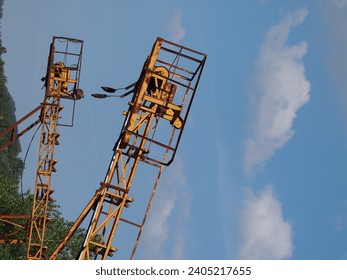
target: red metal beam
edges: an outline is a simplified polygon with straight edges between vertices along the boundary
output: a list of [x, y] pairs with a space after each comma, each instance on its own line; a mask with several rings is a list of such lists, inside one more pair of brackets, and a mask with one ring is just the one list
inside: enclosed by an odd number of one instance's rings
[[42, 104], [38, 106], [33, 110], [19, 120], [8, 128], [0, 133], [0, 138], [4, 137], [10, 133], [10, 139], [0, 147], [0, 151], [4, 150], [7, 147], [16, 140], [39, 123], [41, 122], [40, 117], [34, 122], [19, 133], [17, 133], [17, 128], [19, 124], [20, 124], [42, 108]]

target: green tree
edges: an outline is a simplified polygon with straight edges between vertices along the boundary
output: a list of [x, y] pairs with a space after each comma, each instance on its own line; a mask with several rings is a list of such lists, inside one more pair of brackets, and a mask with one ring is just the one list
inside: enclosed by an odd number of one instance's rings
[[[30, 215], [32, 205], [33, 197], [29, 192], [25, 193], [22, 198], [17, 191], [18, 187], [7, 177], [0, 173], [0, 213], [9, 215], [20, 214], [25, 214]], [[51, 255], [59, 242], [61, 241], [73, 223], [63, 218], [61, 213], [59, 210], [60, 206], [53, 202], [50, 204], [48, 216], [50, 220], [47, 227], [46, 233], [45, 244], [48, 248], [46, 252], [47, 258]], [[59, 255], [58, 259], [74, 259], [79, 251], [81, 247], [85, 233], [85, 229], [78, 229], [71, 239], [69, 243], [62, 251]], [[5, 259], [9, 260], [14, 259], [24, 259], [27, 251], [27, 243], [21, 244], [2, 244], [0, 247], [0, 259]], [[14, 232], [15, 228], [14, 226], [4, 223], [0, 223], [0, 235]], [[25, 219], [17, 219], [16, 222], [24, 226], [29, 222]], [[25, 240], [26, 236], [25, 232], [16, 235], [16, 238]]]
[[[48, 247], [47, 251], [47, 255], [50, 256], [53, 252], [57, 245], [57, 241], [63, 240], [62, 239], [73, 224], [73, 222], [68, 221], [62, 217], [62, 215], [57, 204], [52, 204], [49, 211], [50, 213], [51, 221], [48, 223], [45, 240]], [[81, 248], [84, 237], [86, 233], [85, 229], [78, 229], [74, 234], [70, 240], [68, 244], [59, 254], [58, 259], [65, 259], [63, 260], [75, 259], [78, 253]]]
[[[17, 190], [18, 186], [11, 178], [1, 173], [0, 174], [0, 213], [10, 215], [28, 212], [29, 208], [28, 201], [26, 200], [22, 200]], [[21, 259], [25, 254], [26, 245], [22, 244], [15, 245], [9, 244], [2, 244], [0, 247], [0, 259]], [[15, 227], [11, 225], [3, 223], [0, 223], [0, 235], [10, 233], [14, 231]], [[15, 221], [25, 226], [26, 221]], [[18, 238], [25, 238], [25, 234], [21, 234]]]

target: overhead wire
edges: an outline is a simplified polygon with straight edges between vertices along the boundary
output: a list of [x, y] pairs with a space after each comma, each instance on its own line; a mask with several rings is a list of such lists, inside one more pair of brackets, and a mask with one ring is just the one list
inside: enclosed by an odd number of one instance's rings
[[[30, 141], [25, 154], [23, 161], [24, 166], [25, 166], [25, 164], [28, 154], [29, 151], [32, 143], [35, 137], [37, 132], [41, 126], [42, 124], [41, 122], [35, 131]], [[24, 201], [23, 183], [23, 178], [24, 168], [23, 169], [21, 173], [20, 180], [21, 184], [20, 182], [21, 194], [22, 200]]]

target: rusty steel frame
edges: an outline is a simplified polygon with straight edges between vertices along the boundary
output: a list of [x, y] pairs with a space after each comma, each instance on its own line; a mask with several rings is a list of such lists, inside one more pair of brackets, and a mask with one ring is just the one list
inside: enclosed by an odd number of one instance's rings
[[[56, 171], [55, 165], [57, 162], [54, 157], [55, 146], [59, 145], [57, 127], [64, 124], [58, 123], [61, 117], [60, 112], [63, 108], [61, 105], [61, 99], [68, 99], [74, 102], [83, 97], [83, 92], [79, 88], [80, 72], [82, 60], [83, 41], [72, 38], [54, 36], [51, 43], [48, 59], [46, 76], [45, 77], [45, 92], [44, 101], [36, 108], [0, 134], [0, 137], [10, 136], [6, 143], [0, 147], [1, 151], [37, 124], [41, 122], [41, 131], [39, 151], [35, 185], [33, 196], [33, 203], [31, 215], [0, 215], [0, 221], [14, 227], [14, 231], [6, 234], [0, 235], [0, 244], [11, 243], [9, 244], [28, 243], [27, 259], [38, 260], [48, 258], [45, 254], [45, 231], [49, 220], [48, 213], [49, 202], [52, 201], [51, 195], [54, 191], [51, 187], [51, 179], [52, 173]], [[17, 126], [41, 109], [39, 118], [21, 132], [17, 134]]]
[[0, 151], [4, 150], [6, 148], [12, 143], [14, 142], [31, 129], [41, 122], [41, 118], [40, 117], [30, 125], [28, 126], [20, 132], [18, 134], [18, 125], [19, 125], [34, 114], [41, 109], [42, 109], [42, 104], [38, 106], [30, 112], [15, 123], [5, 130], [0, 133], [0, 138], [6, 137], [8, 134], [9, 138], [4, 144], [0, 146]]
[[56, 139], [58, 135], [57, 131], [57, 127], [59, 123], [59, 113], [62, 108], [60, 105], [60, 98], [47, 96], [45, 101], [43, 111], [42, 128], [41, 132], [39, 154], [35, 185], [33, 205], [30, 226], [30, 232], [29, 236], [27, 258], [30, 259], [41, 259], [45, 258], [44, 252], [47, 247], [44, 244], [44, 237], [46, 226], [48, 220], [47, 213], [49, 204], [53, 190], [51, 187], [51, 180], [52, 172], [56, 171], [55, 165], [58, 161], [54, 159], [54, 154], [56, 143], [57, 145]]
[[[65, 237], [52, 254], [50, 259], [56, 259], [60, 252], [66, 245], [73, 234], [78, 229], [89, 213], [92, 215], [83, 244], [77, 259], [105, 259], [117, 251], [113, 241], [120, 222], [125, 222], [138, 228], [138, 232], [131, 258], [134, 256], [154, 196], [157, 188], [163, 167], [170, 164], [174, 158], [200, 78], [206, 59], [206, 55], [173, 43], [158, 37], [145, 63], [139, 79], [135, 86], [132, 99], [129, 103], [129, 108], [119, 137], [114, 146], [113, 153], [104, 181], [100, 183], [100, 187], [81, 213]], [[131, 205], [133, 199], [130, 195], [130, 190], [138, 167], [141, 162], [157, 167], [159, 171], [142, 221], [138, 223], [127, 220], [122, 217], [123, 210]], [[158, 128], [159, 120], [167, 123], [170, 127], [158, 140], [155, 133]], [[184, 66], [179, 65], [181, 61], [185, 61]], [[190, 67], [188, 70], [187, 61]]]
[[[55, 165], [58, 161], [54, 157], [55, 146], [59, 144], [58, 140], [59, 134], [57, 130], [60, 118], [60, 111], [64, 108], [61, 105], [61, 98], [70, 99], [74, 101], [83, 97], [76, 95], [79, 88], [79, 83], [83, 46], [83, 41], [75, 39], [63, 37], [53, 37], [48, 60], [47, 71], [45, 82], [46, 89], [41, 116], [42, 127], [40, 141], [39, 153], [35, 185], [33, 205], [30, 223], [30, 229], [28, 243], [27, 259], [38, 260], [47, 258], [45, 251], [48, 248], [45, 245], [45, 230], [49, 221], [48, 212], [49, 203], [52, 199], [51, 196], [54, 191], [51, 186], [51, 179], [52, 173], [57, 171]], [[71, 51], [71, 44], [77, 45], [76, 50]]]
[[10, 225], [15, 228], [15, 230], [10, 232], [11, 233], [4, 234], [0, 234], [0, 244], [21, 244], [27, 242], [29, 234], [28, 229], [29, 231], [29, 227], [30, 215], [21, 214], [18, 214], [14, 215], [0, 215], [0, 221], [4, 224]]

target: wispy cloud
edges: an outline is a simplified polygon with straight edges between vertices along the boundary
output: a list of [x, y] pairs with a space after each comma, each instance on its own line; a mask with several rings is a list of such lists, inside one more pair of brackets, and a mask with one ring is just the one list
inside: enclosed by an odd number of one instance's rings
[[259, 57], [256, 63], [256, 71], [254, 79], [254, 93], [252, 96], [254, 99], [254, 116], [252, 136], [247, 139], [245, 143], [244, 168], [248, 174], [256, 167], [263, 167], [266, 161], [293, 136], [292, 125], [298, 110], [309, 101], [310, 84], [305, 77], [305, 71], [302, 59], [307, 51], [307, 43], [303, 42], [289, 47], [286, 43], [288, 36], [292, 28], [302, 23], [307, 14], [307, 9], [300, 9], [283, 18], [278, 25], [273, 26], [267, 34], [264, 42], [261, 48]]
[[[177, 157], [172, 165], [166, 170], [161, 179], [149, 218], [144, 230], [142, 242], [144, 247], [142, 258], [153, 259], [166, 259], [170, 258], [179, 259], [183, 259], [183, 252], [185, 241], [185, 235], [183, 225], [188, 218], [190, 209], [189, 204], [189, 194], [183, 189], [186, 184], [185, 175], [183, 169], [183, 163], [181, 158]], [[174, 243], [170, 246], [166, 244], [168, 240]], [[164, 249], [168, 247], [173, 248], [169, 251]], [[180, 216], [176, 221], [174, 216]]]
[[275, 195], [272, 186], [268, 186], [258, 195], [254, 194], [251, 190], [247, 189], [245, 193], [245, 198], [241, 209], [240, 224], [242, 240], [239, 250], [238, 258], [242, 259], [286, 259], [291, 257], [293, 249], [292, 240], [292, 231], [291, 224], [283, 218], [281, 203]]
[[176, 204], [176, 217], [174, 223], [172, 227], [173, 239], [173, 243], [171, 247], [171, 251], [170, 256], [171, 259], [185, 259], [186, 235], [187, 237], [187, 222], [189, 218], [190, 214], [191, 206], [190, 208], [191, 202], [191, 194], [187, 191], [185, 191], [181, 188], [179, 192], [180, 194], [180, 198]]
[[183, 19], [182, 13], [180, 10], [176, 9], [177, 10], [173, 10], [173, 12], [170, 18], [168, 23], [169, 37], [170, 40], [175, 42], [178, 43], [185, 37], [186, 33], [186, 31], [184, 27], [183, 28], [182, 17]]

